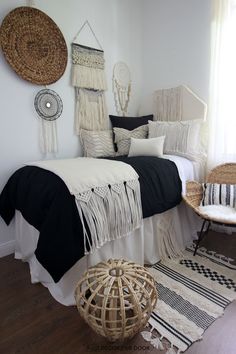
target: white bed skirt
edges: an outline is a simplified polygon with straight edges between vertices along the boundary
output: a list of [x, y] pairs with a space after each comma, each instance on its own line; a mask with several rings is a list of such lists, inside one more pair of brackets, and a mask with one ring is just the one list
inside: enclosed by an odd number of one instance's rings
[[122, 258], [131, 260], [140, 264], [153, 264], [160, 260], [160, 226], [160, 222], [163, 218], [171, 222], [174, 230], [178, 249], [182, 250], [196, 238], [196, 232], [199, 226], [199, 219], [183, 202], [180, 205], [164, 213], [155, 215], [144, 220], [142, 227], [132, 232], [128, 235], [120, 239], [114, 241], [110, 241], [101, 248], [96, 250], [92, 255], [85, 256], [81, 259], [67, 272], [64, 275], [58, 283], [55, 283], [52, 278], [42, 265], [37, 260], [34, 254], [38, 242], [39, 232], [24, 219], [19, 211], [16, 211], [16, 215], [14, 219], [16, 240], [15, 245], [15, 258], [20, 259], [29, 263], [31, 278], [32, 283], [40, 282], [47, 287], [53, 297], [59, 302], [65, 305], [75, 305], [74, 295], [74, 291], [78, 281], [86, 270], [100, 261], [108, 260], [110, 258]]

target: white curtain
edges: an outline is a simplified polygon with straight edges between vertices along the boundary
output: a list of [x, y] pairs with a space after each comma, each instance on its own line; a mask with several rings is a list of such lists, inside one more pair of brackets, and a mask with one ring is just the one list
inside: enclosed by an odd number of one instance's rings
[[209, 135], [208, 158], [208, 168], [210, 169], [221, 163], [228, 162], [236, 162], [236, 0], [213, 0], [212, 36], [211, 61], [210, 95], [209, 110]]

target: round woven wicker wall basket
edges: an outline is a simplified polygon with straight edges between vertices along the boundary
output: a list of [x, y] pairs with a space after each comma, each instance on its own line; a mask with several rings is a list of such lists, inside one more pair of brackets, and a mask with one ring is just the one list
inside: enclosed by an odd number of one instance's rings
[[63, 74], [66, 68], [68, 56], [67, 46], [64, 38], [59, 28], [51, 18], [41, 11], [35, 8], [29, 7], [18, 7], [11, 11], [4, 19], [0, 28], [0, 45], [7, 61], [17, 74], [24, 79], [33, 83], [41, 85], [46, 85], [56, 82]]
[[95, 332], [105, 337], [111, 342], [118, 341], [122, 342], [127, 339], [132, 337], [145, 327], [156, 304], [157, 300], [157, 293], [155, 281], [150, 273], [142, 266], [130, 261], [110, 259], [106, 262], [102, 262], [93, 267], [89, 268], [77, 285], [75, 292], [76, 303], [80, 314]]

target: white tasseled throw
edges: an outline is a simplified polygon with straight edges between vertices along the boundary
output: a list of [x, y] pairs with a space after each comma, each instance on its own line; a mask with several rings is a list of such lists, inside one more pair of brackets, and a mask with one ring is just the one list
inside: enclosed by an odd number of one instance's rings
[[[84, 235], [84, 248], [85, 254], [92, 253], [108, 241], [117, 239], [128, 234], [128, 233], [141, 226], [142, 218], [142, 211], [140, 189], [137, 173], [131, 166], [122, 162], [102, 159], [88, 158], [74, 158], [76, 159], [54, 160], [41, 161], [29, 163], [29, 165], [37, 166], [50, 171], [58, 175], [66, 184], [71, 194], [75, 196], [76, 203], [83, 227]], [[88, 234], [85, 224], [90, 229]]]

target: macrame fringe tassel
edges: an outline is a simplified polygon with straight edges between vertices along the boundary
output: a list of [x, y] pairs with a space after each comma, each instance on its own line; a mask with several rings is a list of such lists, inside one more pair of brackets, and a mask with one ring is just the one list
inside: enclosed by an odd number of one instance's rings
[[151, 340], [150, 342], [153, 346], [154, 347], [160, 350], [164, 350], [164, 347], [160, 339], [160, 338], [157, 337], [152, 339]]
[[[172, 347], [168, 349], [166, 353], [167, 354], [177, 354], [177, 353], [173, 347]], [[179, 351], [179, 353], [180, 353], [180, 352]]]
[[72, 85], [76, 87], [103, 91], [107, 90], [107, 84], [104, 69], [93, 68], [76, 64], [72, 64]]
[[142, 215], [140, 189], [138, 180], [125, 183], [115, 184], [110, 187], [94, 188], [95, 190], [76, 195], [76, 203], [83, 227], [84, 239], [84, 248], [85, 254], [93, 253], [95, 249], [100, 247], [107, 242], [121, 237], [132, 231], [140, 226], [142, 221]]
[[106, 104], [105, 97], [105, 92], [100, 92], [92, 91], [84, 89], [76, 89], [76, 98], [75, 127], [75, 131], [78, 136], [80, 133], [80, 129], [93, 130], [104, 130], [108, 129], [108, 117]]
[[153, 347], [155, 347], [157, 349], [161, 350], [161, 351], [165, 349], [161, 341], [161, 338], [153, 336], [152, 335], [152, 331], [148, 332], [150, 331], [144, 331], [142, 332], [141, 333], [141, 334], [144, 339], [145, 340], [151, 343]]
[[58, 151], [57, 134], [57, 128], [56, 121], [47, 121], [43, 119], [40, 119], [40, 146], [42, 153], [46, 154], [47, 153], [55, 153]]
[[179, 348], [177, 351], [173, 348], [173, 344], [171, 344], [171, 347], [167, 349], [165, 348], [162, 342], [163, 336], [159, 337], [157, 336], [153, 336], [152, 332], [154, 328], [153, 328], [149, 331], [142, 331], [141, 334], [145, 341], [147, 341], [151, 343], [153, 347], [157, 349], [162, 351], [168, 349], [167, 350], [166, 353], [167, 354], [180, 354], [181, 352], [181, 350]]

